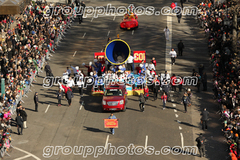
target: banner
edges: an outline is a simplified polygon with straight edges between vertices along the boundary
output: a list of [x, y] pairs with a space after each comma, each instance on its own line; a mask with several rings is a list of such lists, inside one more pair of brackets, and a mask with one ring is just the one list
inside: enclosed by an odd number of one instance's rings
[[146, 62], [146, 51], [133, 51], [134, 63], [141, 63], [142, 61], [143, 59], [145, 64]]
[[104, 128], [118, 128], [118, 120], [116, 119], [104, 119]]
[[100, 61], [100, 63], [105, 64], [105, 52], [98, 52], [94, 53], [94, 59], [96, 59]]

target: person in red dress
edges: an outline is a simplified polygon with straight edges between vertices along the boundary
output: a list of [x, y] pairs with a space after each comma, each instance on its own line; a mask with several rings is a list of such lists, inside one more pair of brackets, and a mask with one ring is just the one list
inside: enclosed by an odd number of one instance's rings
[[156, 68], [156, 61], [154, 56], [151, 61], [154, 65]]
[[167, 99], [167, 94], [166, 96], [165, 91], [162, 96], [161, 97], [161, 98], [163, 102], [163, 109], [164, 111], [165, 107]]
[[149, 95], [149, 89], [147, 85], [144, 87], [144, 93], [145, 101], [147, 102]]

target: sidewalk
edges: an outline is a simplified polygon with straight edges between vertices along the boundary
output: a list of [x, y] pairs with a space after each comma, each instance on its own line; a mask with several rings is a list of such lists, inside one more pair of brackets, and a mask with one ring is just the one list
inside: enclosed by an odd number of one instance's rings
[[[177, 49], [177, 44], [181, 39], [186, 47], [183, 52], [183, 56], [176, 59], [176, 64], [172, 68], [172, 73], [183, 76], [192, 76], [192, 69], [195, 69], [198, 73], [198, 68], [200, 64], [204, 64], [208, 79], [208, 91], [202, 91], [199, 94], [197, 91], [197, 87], [191, 87], [193, 95], [192, 101], [192, 105], [189, 110], [191, 111], [184, 117], [189, 116], [190, 119], [188, 123], [189, 123], [193, 126], [198, 126], [190, 128], [193, 135], [192, 139], [186, 138], [184, 142], [192, 140], [196, 146], [195, 138], [196, 139], [201, 132], [206, 139], [206, 158], [199, 158], [198, 156], [194, 156], [196, 160], [201, 159], [207, 159], [211, 160], [222, 159], [228, 158], [227, 145], [223, 136], [221, 132], [221, 121], [219, 121], [219, 115], [215, 113], [219, 110], [216, 104], [213, 99], [212, 84], [212, 69], [210, 65], [207, 44], [204, 31], [202, 30], [196, 22], [193, 16], [183, 16], [180, 23], [177, 22], [177, 17], [173, 16], [172, 19], [173, 21], [172, 25], [173, 31], [172, 47]], [[200, 114], [205, 107], [210, 112], [210, 119], [208, 125], [208, 130], [204, 132], [201, 128], [200, 118]], [[191, 3], [190, 2], [183, 4], [186, 6], [193, 6], [197, 3]], [[202, 90], [202, 85], [200, 89]]]

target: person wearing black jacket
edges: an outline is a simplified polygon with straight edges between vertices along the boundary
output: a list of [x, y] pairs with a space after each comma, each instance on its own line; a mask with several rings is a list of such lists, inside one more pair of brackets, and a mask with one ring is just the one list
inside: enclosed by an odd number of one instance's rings
[[203, 130], [207, 129], [207, 122], [209, 118], [209, 113], [206, 109], [205, 107], [201, 114], [202, 118], [201, 116], [202, 126], [202, 128]]
[[61, 106], [61, 101], [63, 94], [62, 90], [60, 88], [58, 92], [57, 92], [58, 106]]
[[[19, 112], [17, 118], [16, 116], [16, 121], [18, 133], [19, 136], [21, 134], [22, 136], [23, 124], [23, 120], [21, 116], [20, 117], [20, 113]], [[21, 131], [20, 133], [20, 129], [21, 127]]]
[[154, 97], [154, 101], [157, 100], [158, 93], [160, 90], [160, 83], [157, 79], [156, 77], [153, 81], [153, 89]]
[[[184, 45], [181, 39], [177, 46], [178, 48], [178, 52], [179, 56], [182, 56], [183, 51], [184, 47]], [[180, 19], [179, 22], [180, 24]], [[180, 18], [181, 18], [181, 17], [180, 16]]]
[[139, 107], [141, 112], [144, 112], [145, 99], [143, 95], [143, 93], [141, 93], [139, 99]]
[[34, 99], [35, 107], [35, 111], [38, 112], [38, 92], [35, 92]]
[[50, 76], [52, 72], [50, 67], [48, 63], [47, 62], [47, 66], [46, 64], [44, 71], [45, 69], [46, 75], [46, 76]]
[[73, 97], [73, 94], [70, 88], [68, 88], [67, 94], [67, 98], [69, 106], [70, 107], [71, 106], [71, 102]]
[[202, 134], [201, 132], [198, 138], [197, 137], [195, 141], [197, 142], [197, 146], [199, 150], [200, 156], [200, 157], [204, 157], [205, 155], [205, 146], [204, 141], [205, 143], [205, 139]]
[[21, 111], [20, 109], [20, 114], [23, 120], [23, 127], [24, 129], [28, 128], [26, 124], [27, 124], [27, 114], [24, 107], [23, 107]]
[[18, 116], [18, 112], [19, 114], [22, 107], [21, 103], [20, 105], [17, 106], [16, 111], [16, 112]]
[[182, 102], [180, 102], [184, 105], [185, 113], [187, 113], [187, 107], [190, 103], [190, 100], [187, 93], [185, 92], [182, 98]]

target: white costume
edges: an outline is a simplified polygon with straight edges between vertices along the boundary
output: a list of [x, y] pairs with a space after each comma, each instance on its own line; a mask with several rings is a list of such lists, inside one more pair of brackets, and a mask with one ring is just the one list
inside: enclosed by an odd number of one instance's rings
[[166, 27], [163, 31], [165, 32], [165, 36], [166, 40], [170, 40], [169, 39], [170, 30], [167, 28]]

